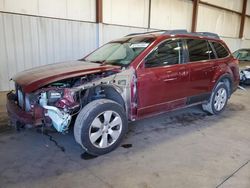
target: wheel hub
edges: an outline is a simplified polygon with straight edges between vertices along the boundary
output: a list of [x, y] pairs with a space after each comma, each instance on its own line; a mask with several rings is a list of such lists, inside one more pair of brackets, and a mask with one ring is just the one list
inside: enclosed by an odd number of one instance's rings
[[95, 147], [102, 148], [106, 148], [110, 146], [116, 142], [119, 137], [121, 133], [122, 127], [122, 121], [120, 115], [114, 111], [109, 110], [111, 111], [106, 111], [100, 114], [96, 117], [94, 119], [90, 127], [89, 132], [89, 137], [91, 142]]
[[227, 97], [227, 93], [225, 88], [223, 88], [219, 89], [216, 93], [214, 103], [214, 108], [218, 111], [219, 111], [223, 109], [226, 103]]

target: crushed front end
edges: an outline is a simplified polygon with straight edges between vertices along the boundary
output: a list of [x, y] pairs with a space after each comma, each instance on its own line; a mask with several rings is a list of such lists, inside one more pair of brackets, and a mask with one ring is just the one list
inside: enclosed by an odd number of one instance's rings
[[131, 86], [135, 87], [134, 81], [135, 81], [132, 68], [118, 72], [116, 71], [106, 71], [62, 80], [51, 83], [32, 92], [24, 92], [23, 88], [16, 83], [16, 90], [7, 94], [7, 110], [11, 121], [13, 125], [28, 125], [37, 126], [41, 125], [52, 126], [59, 132], [64, 133], [68, 130], [72, 117], [77, 114], [85, 105], [94, 100], [104, 98], [112, 97], [110, 92], [114, 92], [117, 94], [114, 99], [123, 104], [128, 116], [132, 119], [131, 116], [132, 111], [131, 107], [133, 103], [130, 97], [134, 95], [135, 89], [131, 90]]
[[15, 92], [13, 91], [7, 94], [7, 110], [12, 124], [17, 125], [29, 125], [38, 126], [43, 124], [46, 125], [53, 125], [55, 129], [59, 132], [63, 132], [67, 131], [69, 125], [73, 114], [79, 107], [79, 103], [75, 99], [75, 94], [73, 90], [69, 88], [64, 88], [61, 86], [50, 85], [50, 86], [43, 88], [31, 93], [27, 93], [23, 92], [22, 88], [17, 86]]

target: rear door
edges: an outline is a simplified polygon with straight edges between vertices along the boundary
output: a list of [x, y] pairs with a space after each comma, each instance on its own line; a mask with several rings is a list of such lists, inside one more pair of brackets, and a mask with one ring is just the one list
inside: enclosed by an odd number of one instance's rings
[[186, 87], [188, 83], [189, 78], [189, 74], [185, 64], [183, 62], [183, 45], [182, 40], [178, 39], [169, 39], [158, 46], [148, 55], [144, 61], [144, 66], [143, 66], [137, 70], [138, 85], [138, 116], [142, 117], [160, 112], [166, 111], [170, 109], [185, 105], [186, 101], [185, 95], [186, 91]]
[[189, 60], [187, 63], [187, 68], [189, 69], [190, 75], [189, 87], [187, 89], [187, 96], [189, 96], [189, 103], [192, 103], [201, 101], [206, 99], [209, 95], [209, 87], [214, 75], [215, 71], [217, 65], [215, 61], [215, 55], [212, 49], [210, 44], [207, 40], [199, 39], [186, 39], [186, 44], [188, 51], [189, 56]]

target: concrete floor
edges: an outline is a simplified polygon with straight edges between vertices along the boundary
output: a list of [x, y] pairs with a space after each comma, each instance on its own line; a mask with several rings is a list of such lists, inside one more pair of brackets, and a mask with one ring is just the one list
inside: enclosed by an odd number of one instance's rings
[[[128, 188], [132, 187], [145, 188], [153, 187], [160, 188], [202, 188], [209, 187], [232, 188], [250, 188], [250, 87], [247, 91], [239, 90], [233, 95], [226, 109], [220, 116], [208, 116], [198, 107], [182, 110], [131, 123], [129, 132], [123, 142], [123, 147], [119, 147], [113, 152], [87, 161], [80, 146], [75, 143], [72, 132], [66, 135], [50, 132], [51, 137], [42, 134], [34, 129], [28, 129], [18, 132], [5, 126], [8, 122], [2, 107], [0, 123], [1, 128], [0, 137], [0, 187], [70, 187], [111, 187]], [[57, 145], [50, 138], [56, 141]]]

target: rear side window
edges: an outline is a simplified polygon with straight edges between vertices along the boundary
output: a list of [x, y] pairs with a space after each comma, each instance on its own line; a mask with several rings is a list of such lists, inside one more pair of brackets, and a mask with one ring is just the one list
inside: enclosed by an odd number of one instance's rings
[[229, 54], [229, 53], [225, 48], [224, 46], [219, 43], [215, 42], [212, 42], [212, 43], [217, 54], [218, 58], [223, 58], [228, 56]]
[[190, 62], [206, 60], [213, 59], [215, 57], [211, 48], [206, 40], [188, 39], [186, 40], [189, 53], [189, 56]]

